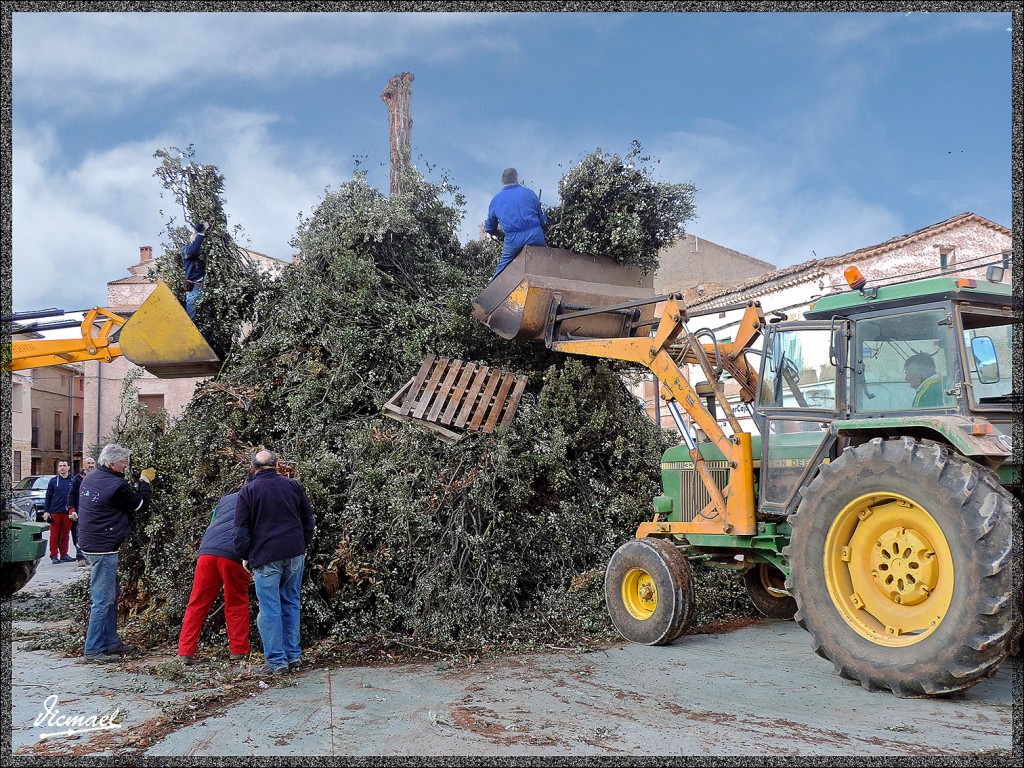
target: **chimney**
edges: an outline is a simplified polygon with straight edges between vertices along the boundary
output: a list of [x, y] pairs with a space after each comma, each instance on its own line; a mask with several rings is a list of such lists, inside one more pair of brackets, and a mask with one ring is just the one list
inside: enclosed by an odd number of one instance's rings
[[152, 246], [140, 246], [140, 264], [143, 264], [148, 261], [152, 260]]

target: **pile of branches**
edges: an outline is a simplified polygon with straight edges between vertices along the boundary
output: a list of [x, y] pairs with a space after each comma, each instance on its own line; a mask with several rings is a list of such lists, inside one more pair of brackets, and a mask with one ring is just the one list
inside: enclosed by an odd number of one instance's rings
[[[213, 295], [233, 349], [218, 377], [200, 386], [181, 419], [165, 427], [137, 408], [122, 421], [117, 437], [133, 449], [135, 465], [158, 467], [152, 507], [134, 525], [131, 542], [122, 547], [123, 589], [137, 625], [153, 640], [170, 637], [179, 629], [193, 575], [196, 547], [219, 497], [240, 487], [252, 449], [266, 445], [291, 462], [316, 511], [317, 527], [303, 587], [304, 641], [329, 635], [340, 639], [389, 632], [452, 647], [508, 641], [526, 634], [542, 642], [610, 632], [599, 575], [611, 554], [650, 513], [651, 498], [659, 492], [659, 457], [669, 443], [638, 406], [614, 364], [550, 353], [543, 346], [505, 341], [471, 318], [472, 298], [483, 289], [499, 255], [494, 243], [459, 244], [456, 234], [462, 211], [441, 201], [458, 196], [454, 187], [417, 178], [396, 200], [384, 197], [359, 172], [326, 197], [300, 225], [293, 243], [301, 258], [258, 292], [251, 309], [225, 306], [228, 293]], [[529, 385], [513, 423], [491, 435], [471, 433], [455, 446], [380, 416], [382, 405], [414, 374], [427, 351], [527, 374]], [[243, 316], [251, 329], [241, 339], [237, 325]], [[201, 220], [208, 211], [194, 207], [191, 218]], [[336, 589], [324, 588], [328, 570]], [[207, 279], [216, 279], [213, 261]]]
[[550, 246], [578, 252], [607, 256], [622, 264], [639, 266], [646, 274], [657, 270], [659, 252], [684, 233], [684, 223], [693, 218], [695, 189], [693, 184], [656, 182], [640, 143], [635, 140], [625, 157], [598, 149], [587, 155], [564, 175], [559, 184], [560, 203], [548, 211], [548, 228], [545, 239]]

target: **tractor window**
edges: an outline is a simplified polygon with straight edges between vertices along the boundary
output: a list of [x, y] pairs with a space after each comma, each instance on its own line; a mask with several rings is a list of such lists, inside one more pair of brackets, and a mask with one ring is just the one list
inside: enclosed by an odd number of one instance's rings
[[760, 400], [760, 407], [766, 408], [821, 409], [834, 410], [836, 405], [836, 368], [830, 361], [831, 332], [828, 328], [808, 329], [790, 329], [772, 333], [766, 346]]
[[973, 406], [977, 408], [1008, 407], [1021, 402], [1020, 393], [1013, 394], [1012, 383], [1013, 318], [1005, 315], [966, 314], [962, 315], [967, 380], [971, 381]]
[[946, 310], [939, 309], [861, 320], [856, 323], [855, 358], [857, 410], [861, 412], [900, 411], [956, 407], [956, 398], [946, 393], [954, 387], [950, 366]]

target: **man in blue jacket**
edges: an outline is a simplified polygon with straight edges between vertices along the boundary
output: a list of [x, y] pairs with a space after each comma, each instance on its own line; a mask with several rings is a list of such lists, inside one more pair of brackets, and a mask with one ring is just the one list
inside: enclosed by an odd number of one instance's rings
[[315, 524], [313, 509], [301, 485], [296, 481], [277, 473], [278, 457], [271, 450], [260, 450], [252, 456], [250, 470], [254, 475], [240, 492], [236, 504], [234, 520], [236, 553], [253, 573], [259, 608], [257, 623], [263, 645], [266, 664], [258, 671], [262, 674], [281, 674], [300, 667], [300, 592], [306, 551], [312, 540]]
[[186, 311], [190, 319], [195, 318], [196, 304], [201, 294], [206, 272], [206, 264], [201, 255], [201, 248], [210, 227], [210, 223], [200, 223], [195, 228], [191, 241], [181, 249], [180, 254], [185, 276], [185, 303]]
[[129, 517], [148, 508], [151, 497], [151, 483], [156, 475], [155, 469], [148, 468], [141, 471], [138, 493], [124, 480], [130, 454], [129, 450], [114, 442], [103, 448], [97, 461], [98, 467], [82, 480], [78, 497], [79, 541], [90, 566], [91, 607], [84, 650], [86, 660], [105, 662], [119, 660], [121, 656], [134, 650], [132, 646], [125, 645], [117, 635], [117, 607], [119, 592], [117, 569], [119, 548], [130, 533]]
[[515, 168], [506, 168], [502, 176], [503, 189], [490, 201], [487, 219], [484, 226], [484, 232], [496, 236], [499, 223], [505, 237], [499, 262], [491, 281], [515, 258], [526, 245], [546, 246], [542, 225], [547, 223], [547, 218], [541, 207], [539, 198], [533, 191], [519, 183], [518, 175]]
[[57, 564], [61, 562], [76, 562], [68, 554], [69, 537], [71, 530], [71, 523], [67, 507], [68, 497], [74, 480], [69, 474], [69, 463], [63, 460], [58, 463], [58, 474], [49, 480], [44, 502], [44, 521], [50, 522], [49, 551], [52, 563]]

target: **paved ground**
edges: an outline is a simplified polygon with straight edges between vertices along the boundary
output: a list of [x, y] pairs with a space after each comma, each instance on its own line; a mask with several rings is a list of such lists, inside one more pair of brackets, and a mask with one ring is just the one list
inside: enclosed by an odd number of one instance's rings
[[[224, 661], [183, 673], [170, 658], [139, 658], [114, 666], [89, 664], [48, 651], [29, 651], [30, 638], [13, 643], [13, 744], [15, 755], [132, 753], [152, 757], [174, 755], [837, 755], [918, 756], [1009, 753], [1013, 745], [1012, 710], [1016, 677], [1019, 704], [1020, 657], [1010, 659], [995, 677], [948, 699], [900, 699], [887, 693], [871, 693], [834, 675], [831, 665], [811, 653], [808, 635], [793, 623], [763, 621], [725, 634], [688, 636], [663, 649], [622, 643], [593, 653], [558, 652], [517, 656], [451, 669], [430, 665], [316, 668], [263, 683]], [[61, 715], [100, 716], [120, 707], [122, 728], [40, 740], [40, 734], [62, 730], [35, 725], [48, 697], [57, 694]], [[29, 589], [37, 597], [65, 579], [83, 577], [87, 569], [47, 563]], [[16, 621], [15, 632], [30, 634], [40, 626]]]

